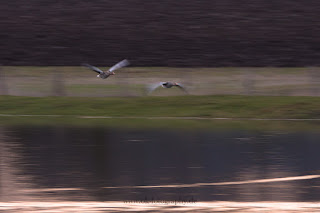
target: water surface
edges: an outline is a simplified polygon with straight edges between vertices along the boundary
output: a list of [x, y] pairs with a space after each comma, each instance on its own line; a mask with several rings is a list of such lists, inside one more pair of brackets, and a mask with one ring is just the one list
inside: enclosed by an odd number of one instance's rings
[[[210, 129], [202, 130], [164, 129], [160, 128], [148, 129], [113, 128], [109, 126], [91, 127], [44, 125], [2, 125], [0, 131], [1, 160], [0, 179], [0, 209], [14, 209], [17, 205], [9, 205], [10, 203], [20, 202], [31, 204], [30, 211], [39, 206], [38, 202], [49, 202], [53, 205], [65, 202], [72, 209], [76, 208], [72, 202], [78, 203], [78, 207], [92, 201], [98, 205], [108, 204], [108, 211], [124, 211], [115, 206], [142, 201], [152, 208], [151, 201], [190, 201], [191, 205], [204, 203], [217, 209], [211, 202], [229, 202], [232, 207], [232, 202], [246, 203], [285, 202], [305, 204], [320, 201], [320, 164], [319, 145], [320, 133], [316, 131], [275, 131], [225, 130]], [[110, 209], [113, 204], [114, 210]]]

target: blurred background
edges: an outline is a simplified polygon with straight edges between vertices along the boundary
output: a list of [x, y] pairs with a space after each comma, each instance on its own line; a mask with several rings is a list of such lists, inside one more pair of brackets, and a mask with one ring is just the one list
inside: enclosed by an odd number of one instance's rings
[[[147, 96], [147, 85], [163, 81], [179, 82], [184, 85], [191, 95], [306, 96], [320, 96], [320, 2], [315, 0], [160, 0], [87, 0], [12, 0], [0, 4], [0, 98], [7, 99], [2, 95], [17, 96], [79, 96], [84, 97]], [[128, 210], [124, 200], [142, 200], [146, 197], [173, 201], [183, 197], [203, 202], [188, 212], [221, 212], [259, 210], [278, 212], [285, 206], [293, 212], [320, 211], [319, 198], [320, 183], [319, 166], [319, 118], [316, 109], [311, 120], [282, 121], [206, 120], [129, 119], [73, 118], [69, 116], [35, 118], [26, 114], [19, 117], [0, 115], [0, 210], [32, 212], [50, 208], [59, 212], [86, 210], [92, 212], [121, 212]], [[96, 77], [96, 73], [80, 65], [87, 63], [105, 70], [125, 58], [131, 62], [130, 66], [116, 71], [116, 75], [104, 80]], [[149, 95], [156, 96], [186, 95], [177, 88], [168, 90], [160, 88]], [[170, 212], [177, 209], [168, 205], [157, 208], [163, 212]], [[153, 204], [144, 209], [130, 209], [152, 212]], [[255, 180], [267, 180], [269, 183], [256, 183]], [[105, 202], [118, 202], [109, 205], [118, 207], [110, 208]], [[16, 107], [23, 108], [24, 98]], [[282, 109], [292, 112], [287, 104]], [[121, 117], [124, 109], [116, 109]], [[221, 206], [218, 201], [231, 202]], [[166, 97], [158, 101], [167, 104]], [[184, 108], [182, 103], [177, 106], [177, 110]], [[31, 105], [37, 106], [37, 102], [30, 100]], [[267, 206], [264, 202], [277, 202]], [[157, 108], [157, 103], [148, 107]], [[220, 184], [228, 181], [235, 184]], [[95, 202], [91, 209], [89, 202]], [[291, 202], [291, 206], [281, 202]]]
[[[145, 95], [145, 84], [163, 81], [178, 81], [187, 85], [191, 94], [205, 95], [210, 94], [284, 95], [298, 95], [319, 96], [319, 71], [320, 25], [317, 21], [320, 17], [320, 2], [311, 0], [302, 2], [297, 0], [271, 1], [239, 1], [235, 0], [219, 1], [204, 0], [198, 1], [179, 1], [131, 0], [111, 1], [107, 0], [85, 1], [43, 1], [35, 0], [27, 1], [16, 0], [0, 5], [0, 36], [2, 52], [0, 50], [0, 92], [4, 95], [48, 96], [53, 95], [84, 96], [136, 96]], [[105, 69], [125, 58], [129, 59], [132, 67], [119, 71], [119, 75], [104, 81], [97, 79], [92, 71], [79, 67], [83, 62]], [[178, 90], [169, 92], [160, 90], [153, 95], [176, 95], [183, 94]], [[300, 67], [300, 69], [289, 69], [283, 67]]]
[[27, 2], [20, 0], [15, 0], [1, 4], [0, 25], [1, 30], [0, 35], [1, 44], [0, 63], [4, 65], [68, 65], [76, 66], [85, 61], [100, 66], [105, 66], [116, 62], [124, 57], [130, 59], [134, 66], [173, 66], [186, 67], [195, 66], [200, 67], [225, 66], [229, 67], [246, 66], [319, 66], [320, 32], [319, 14], [320, 4], [317, 0], [302, 1], [296, 0], [271, 1], [263, 0], [220, 0], [216, 1], [206, 0], [194, 1], [177, 0], [173, 1], [169, 0], [123, 0], [119, 1], [103, 0], [86, 1], [82, 0], [70, 0], [66, 1], [58, 0], [31, 0]]
[[[115, 71], [116, 75], [111, 76], [106, 79], [97, 78], [96, 73], [85, 67], [65, 66], [3, 66], [0, 70], [0, 94], [5, 95], [28, 96], [70, 96], [93, 97], [128, 96], [143, 96], [147, 95], [158, 96], [163, 96], [186, 95], [185, 92], [178, 88], [165, 89], [161, 87], [156, 89], [152, 93], [148, 93], [148, 86], [159, 82], [168, 81], [181, 83], [191, 95], [246, 95], [281, 96], [320, 96], [320, 73], [318, 67], [293, 68], [243, 67], [227, 68], [229, 67], [212, 68], [185, 68], [163, 67], [127, 67]], [[99, 67], [105, 71], [108, 67]]]

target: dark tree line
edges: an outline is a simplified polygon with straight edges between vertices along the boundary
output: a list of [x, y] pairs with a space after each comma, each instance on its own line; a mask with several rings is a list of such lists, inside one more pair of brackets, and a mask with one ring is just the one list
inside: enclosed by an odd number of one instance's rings
[[94, 0], [90, 1], [80, 0], [55, 1], [51, 0], [11, 0], [0, 4], [0, 40], [1, 44], [0, 59], [0, 64], [5, 65], [80, 65], [83, 61], [99, 65], [107, 65], [112, 64], [123, 58], [131, 59], [135, 66], [296, 66], [315, 66], [320, 64], [320, 2], [315, 0], [285, 0], [281, 1], [265, 0], [160, 0]]

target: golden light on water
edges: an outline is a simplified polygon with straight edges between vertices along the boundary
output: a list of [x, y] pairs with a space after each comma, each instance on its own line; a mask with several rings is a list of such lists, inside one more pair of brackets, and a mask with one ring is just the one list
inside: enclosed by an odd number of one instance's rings
[[289, 181], [306, 180], [311, 179], [320, 178], [320, 175], [306, 175], [302, 176], [287, 177], [279, 178], [261, 179], [257, 180], [239, 181], [227, 182], [209, 183], [205, 183], [185, 184], [165, 185], [144, 186], [134, 186], [114, 187], [103, 187], [106, 188], [164, 188], [183, 187], [195, 187], [210, 186], [214, 186], [233, 185], [247, 184], [262, 183], [280, 182]]
[[231, 212], [229, 211], [238, 212], [271, 212], [275, 213], [290, 212], [320, 212], [320, 202], [223, 202], [218, 201], [216, 202], [197, 202], [193, 204], [180, 204], [178, 203], [174, 205], [159, 204], [155, 203], [150, 204], [132, 203], [130, 204], [122, 202], [10, 202], [0, 203], [0, 211], [38, 212], [112, 212], [122, 212], [126, 211], [130, 212], [134, 211], [145, 212], [153, 211], [160, 212]]

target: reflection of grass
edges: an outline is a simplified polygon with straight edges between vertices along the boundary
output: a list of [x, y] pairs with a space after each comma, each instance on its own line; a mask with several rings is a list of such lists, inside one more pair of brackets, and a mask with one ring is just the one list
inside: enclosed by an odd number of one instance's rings
[[320, 118], [320, 97], [295, 97], [277, 96], [273, 97], [267, 96], [181, 96], [161, 97], [109, 98], [87, 98], [65, 97], [44, 97], [40, 98], [32, 97], [0, 96], [0, 114], [34, 114], [79, 115], [108, 116], [153, 116], [157, 117], [168, 116], [188, 117], [192, 116], [197, 117], [222, 117], [245, 118]]

